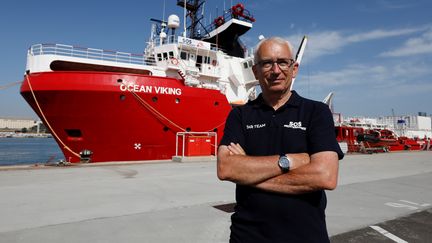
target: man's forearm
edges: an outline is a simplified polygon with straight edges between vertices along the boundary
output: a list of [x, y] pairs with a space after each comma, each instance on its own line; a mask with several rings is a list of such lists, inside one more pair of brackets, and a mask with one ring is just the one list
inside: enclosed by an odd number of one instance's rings
[[235, 155], [229, 155], [222, 158], [219, 155], [218, 159], [218, 175], [219, 179], [231, 181], [237, 184], [247, 185], [251, 185], [260, 183], [271, 178], [282, 174], [281, 170], [275, 165], [275, 161], [277, 161], [278, 156], [257, 156]]
[[318, 190], [331, 190], [335, 188], [337, 184], [338, 164], [337, 155], [333, 152], [322, 152], [312, 156], [311, 163], [289, 172], [269, 179], [255, 185], [256, 187], [267, 191], [290, 194], [297, 194], [306, 193]]
[[[228, 180], [238, 184], [247, 185], [255, 185], [263, 182], [277, 176], [282, 175], [282, 172], [277, 163], [280, 155], [264, 156], [247, 156], [238, 144], [232, 144], [229, 146], [220, 146], [218, 154], [218, 177], [222, 180]], [[309, 163], [309, 155], [305, 153], [298, 154], [289, 154], [292, 164], [293, 169], [305, 164]]]

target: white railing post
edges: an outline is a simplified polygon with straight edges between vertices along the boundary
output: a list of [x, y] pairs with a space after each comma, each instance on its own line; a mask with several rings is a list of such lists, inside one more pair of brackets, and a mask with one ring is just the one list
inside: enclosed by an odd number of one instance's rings
[[185, 133], [183, 133], [183, 138], [182, 153], [182, 157], [184, 157], [185, 147]]

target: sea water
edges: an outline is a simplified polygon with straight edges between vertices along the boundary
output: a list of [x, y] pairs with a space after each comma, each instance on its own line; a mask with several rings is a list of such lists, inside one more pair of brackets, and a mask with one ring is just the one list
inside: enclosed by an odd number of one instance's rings
[[0, 165], [36, 164], [37, 163], [55, 162], [60, 160], [60, 158], [64, 160], [64, 156], [61, 151], [59, 147], [53, 138], [0, 138]]

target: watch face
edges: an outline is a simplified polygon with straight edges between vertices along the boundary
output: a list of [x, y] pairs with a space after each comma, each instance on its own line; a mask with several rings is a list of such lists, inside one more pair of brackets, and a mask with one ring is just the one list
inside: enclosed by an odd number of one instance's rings
[[289, 170], [290, 164], [289, 166], [289, 161], [286, 156], [281, 156], [279, 160], [279, 166], [280, 166], [282, 170]]

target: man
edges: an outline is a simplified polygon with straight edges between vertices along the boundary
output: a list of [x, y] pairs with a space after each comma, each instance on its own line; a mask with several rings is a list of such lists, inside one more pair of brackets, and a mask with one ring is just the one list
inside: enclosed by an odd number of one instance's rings
[[292, 79], [298, 73], [298, 65], [293, 59], [293, 54], [288, 42], [278, 37], [274, 37], [262, 41], [255, 50], [255, 63], [253, 71], [260, 84], [262, 92], [257, 99], [232, 110], [227, 119], [224, 135], [218, 150], [217, 172], [219, 179], [236, 182], [236, 205], [232, 220], [230, 242], [329, 242], [325, 220], [326, 197], [324, 191], [336, 188], [338, 175], [338, 161], [344, 157], [336, 141], [332, 114], [325, 104], [300, 97], [295, 91], [290, 90]]

